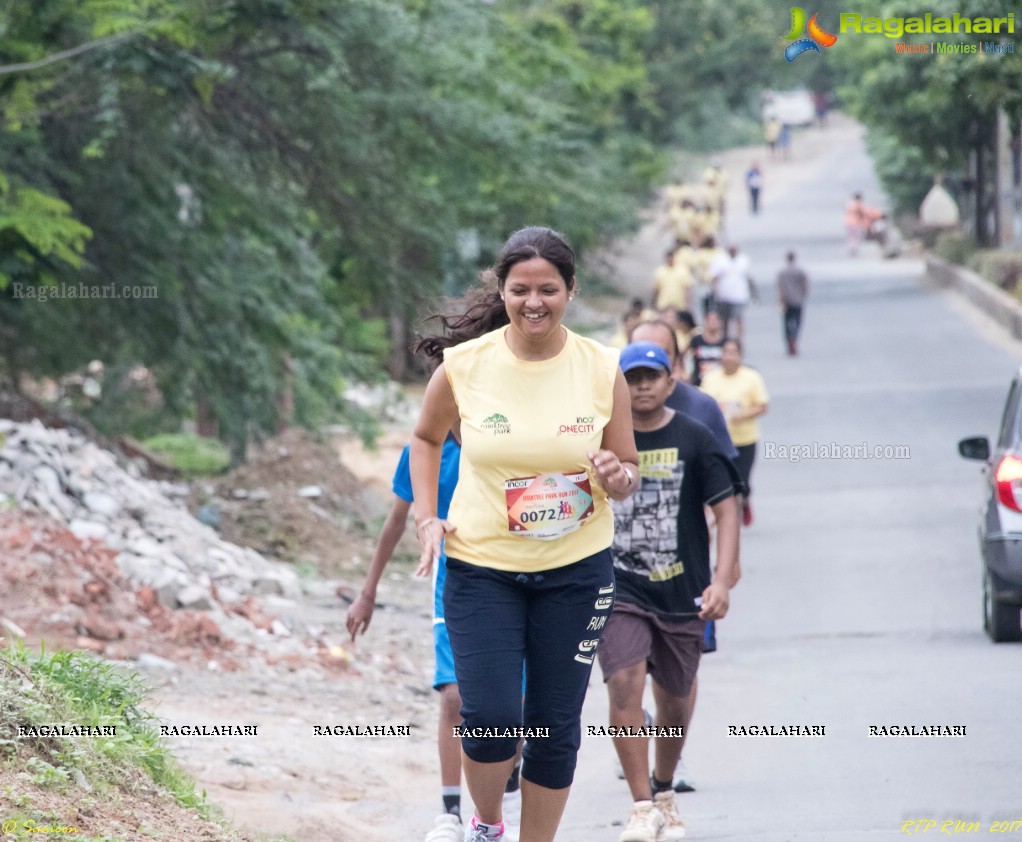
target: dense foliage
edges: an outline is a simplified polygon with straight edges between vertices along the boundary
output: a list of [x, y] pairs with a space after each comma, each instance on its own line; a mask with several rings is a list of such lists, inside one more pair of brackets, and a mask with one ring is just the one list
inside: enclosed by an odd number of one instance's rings
[[[991, 198], [995, 125], [998, 109], [1003, 109], [1017, 141], [1022, 112], [1022, 59], [1016, 54], [995, 55], [946, 53], [917, 55], [896, 52], [895, 40], [928, 45], [943, 42], [976, 45], [981, 41], [1016, 42], [1018, 33], [995, 35], [960, 34], [956, 35], [908, 34], [897, 40], [879, 34], [846, 36], [826, 57], [838, 75], [843, 105], [871, 129], [871, 146], [881, 178], [900, 211], [916, 211], [935, 175], [944, 173], [950, 186], [967, 184], [974, 193], [970, 197], [959, 191], [959, 198], [980, 204], [978, 237], [982, 242], [990, 236], [984, 203]], [[935, 17], [1006, 17], [1017, 10], [1011, 0], [932, 0], [924, 4], [902, 0], [863, 0], [854, 10], [864, 16], [917, 17], [927, 11]], [[981, 170], [970, 173], [970, 158], [980, 161]]]
[[[777, 34], [786, 22], [766, 0], [744, 0], [720, 7], [693, 0], [209, 0], [36, 0], [6, 5], [0, 16], [0, 349], [12, 382], [22, 373], [61, 375], [97, 358], [108, 364], [103, 397], [120, 395], [121, 376], [137, 363], [153, 372], [168, 428], [197, 409], [210, 415], [238, 458], [252, 431], [272, 431], [284, 412], [307, 424], [343, 415], [343, 385], [375, 376], [385, 362], [396, 375], [404, 371], [410, 328], [427, 301], [465, 287], [511, 229], [536, 222], [560, 228], [583, 252], [635, 225], [636, 210], [667, 172], [666, 147], [681, 141], [719, 147], [732, 140], [725, 128], [734, 111], [754, 115], [759, 89], [776, 67]], [[32, 291], [50, 288], [49, 301]], [[144, 296], [124, 295], [125, 284]]]

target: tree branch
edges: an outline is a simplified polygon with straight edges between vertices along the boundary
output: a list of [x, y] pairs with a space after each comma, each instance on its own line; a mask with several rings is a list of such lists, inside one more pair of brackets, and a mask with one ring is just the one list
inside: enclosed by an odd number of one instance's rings
[[4, 75], [35, 70], [76, 56], [91, 50], [110, 45], [136, 36], [141, 33], [141, 29], [136, 31], [121, 33], [86, 42], [76, 47], [55, 53], [35, 61], [8, 65], [0, 65], [0, 75]]

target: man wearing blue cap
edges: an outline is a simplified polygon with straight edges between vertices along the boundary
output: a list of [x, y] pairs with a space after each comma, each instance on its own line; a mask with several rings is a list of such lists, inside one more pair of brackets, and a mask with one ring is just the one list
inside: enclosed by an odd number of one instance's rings
[[[610, 698], [610, 720], [615, 746], [634, 802], [628, 824], [618, 842], [676, 842], [685, 836], [684, 825], [676, 810], [672, 779], [683, 742], [682, 731], [689, 693], [697, 670], [706, 620], [723, 618], [728, 610], [730, 589], [738, 579], [739, 520], [731, 462], [706, 427], [665, 406], [674, 386], [668, 354], [653, 342], [636, 342], [621, 350], [620, 365], [630, 390], [633, 425], [639, 456], [640, 488], [627, 500], [614, 504], [615, 534], [612, 550], [617, 586], [616, 600], [597, 652]], [[648, 740], [622, 734], [644, 733], [643, 693], [647, 673], [652, 677], [656, 714], [653, 731], [655, 764], [650, 777]], [[717, 566], [712, 572], [704, 505], [712, 507], [716, 522]]]

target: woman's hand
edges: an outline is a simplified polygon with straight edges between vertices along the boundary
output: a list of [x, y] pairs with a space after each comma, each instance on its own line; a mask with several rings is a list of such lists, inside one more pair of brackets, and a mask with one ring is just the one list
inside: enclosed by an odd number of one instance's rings
[[588, 455], [599, 483], [610, 496], [618, 498], [626, 497], [632, 490], [635, 473], [635, 469], [626, 467], [613, 451], [602, 449], [594, 453], [589, 451]]
[[423, 578], [430, 574], [433, 564], [439, 561], [444, 536], [456, 532], [456, 527], [448, 521], [435, 517], [429, 517], [416, 525], [416, 532], [420, 547], [420, 559], [414, 575]]

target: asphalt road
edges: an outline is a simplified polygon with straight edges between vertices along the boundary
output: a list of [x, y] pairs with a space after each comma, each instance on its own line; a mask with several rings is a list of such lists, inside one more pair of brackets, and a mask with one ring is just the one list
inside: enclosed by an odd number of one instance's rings
[[[881, 195], [856, 127], [839, 120], [829, 129], [796, 135], [792, 162], [773, 164], [759, 151], [766, 173], [763, 215], [749, 217], [740, 188], [733, 190], [730, 233], [749, 252], [764, 298], [748, 317], [746, 361], [761, 370], [772, 398], [761, 441], [778, 445], [855, 445], [905, 447], [909, 458], [769, 460], [761, 452], [754, 472], [755, 524], [742, 534], [743, 579], [732, 595], [732, 611], [718, 630], [720, 650], [702, 661], [700, 696], [684, 759], [698, 791], [678, 797], [691, 839], [834, 842], [906, 838], [905, 822], [933, 818], [934, 828], [910, 827], [928, 838], [955, 833], [954, 821], [979, 822], [977, 832], [988, 834], [996, 822], [1022, 819], [1022, 646], [989, 643], [981, 628], [980, 569], [976, 533], [981, 488], [979, 467], [958, 457], [955, 442], [968, 434], [994, 434], [1011, 374], [1022, 360], [1022, 347], [1003, 338], [952, 294], [935, 292], [923, 285], [919, 260], [883, 261], [871, 243], [854, 259], [844, 254], [842, 206], [855, 189], [877, 204]], [[575, 786], [557, 839], [563, 842], [616, 842], [629, 807], [627, 788], [614, 774], [614, 751], [609, 738], [585, 737]], [[799, 359], [785, 357], [772, 282], [788, 248], [797, 249], [813, 283]], [[623, 285], [628, 292], [645, 293], [668, 238], [655, 224], [641, 233], [622, 257]], [[870, 725], [965, 725], [965, 738], [870, 738]], [[826, 737], [728, 737], [729, 725], [825, 725]], [[607, 723], [606, 693], [597, 667], [584, 710], [584, 724]], [[735, 181], [750, 159], [750, 152], [727, 157]], [[1022, 823], [1007, 837], [1022, 840]]]

